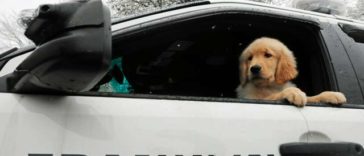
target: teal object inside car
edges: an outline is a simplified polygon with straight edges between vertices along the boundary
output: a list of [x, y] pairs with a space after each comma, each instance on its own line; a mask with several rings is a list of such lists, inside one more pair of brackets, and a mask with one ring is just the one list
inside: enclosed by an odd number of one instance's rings
[[[107, 92], [120, 93], [127, 94], [131, 92], [131, 86], [125, 76], [123, 76], [123, 81], [124, 82], [120, 83], [114, 78], [113, 78], [107, 83], [101, 86], [100, 87], [99, 92]], [[110, 68], [111, 68], [116, 66], [121, 71], [122, 71], [122, 67], [121, 66], [122, 62], [122, 58], [118, 57], [120, 58], [113, 59]]]

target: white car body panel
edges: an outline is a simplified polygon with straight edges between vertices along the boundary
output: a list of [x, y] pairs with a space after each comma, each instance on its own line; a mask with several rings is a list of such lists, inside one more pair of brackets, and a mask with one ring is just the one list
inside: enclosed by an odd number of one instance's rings
[[66, 154], [81, 154], [96, 156], [109, 154], [130, 155], [144, 154], [151, 155], [174, 155], [178, 154], [187, 155], [206, 155], [210, 154], [218, 156], [258, 154], [266, 155], [271, 154], [278, 155], [278, 146], [283, 143], [306, 141], [305, 135], [308, 131], [306, 123], [298, 108], [293, 106], [235, 103], [164, 100], [128, 98], [79, 96], [42, 96], [1, 93], [0, 97], [1, 101], [0, 108], [0, 132], [2, 136], [0, 148], [0, 155], [26, 155], [30, 153], [51, 153], [55, 155]]
[[1, 101], [0, 108], [0, 132], [1, 136], [0, 155], [6, 155], [19, 156], [31, 153], [44, 153], [57, 155], [66, 154], [83, 154], [89, 156], [94, 156], [110, 154], [127, 155], [131, 156], [140, 154], [149, 155], [206, 155], [225, 156], [257, 154], [264, 155], [272, 154], [279, 155], [278, 149], [280, 144], [292, 142], [352, 142], [364, 144], [364, 138], [361, 134], [364, 130], [364, 114], [362, 110], [358, 109], [315, 107], [298, 108], [294, 106], [282, 105], [235, 103], [190, 101], [110, 97], [68, 96], [27, 95], [3, 93], [0, 96]]

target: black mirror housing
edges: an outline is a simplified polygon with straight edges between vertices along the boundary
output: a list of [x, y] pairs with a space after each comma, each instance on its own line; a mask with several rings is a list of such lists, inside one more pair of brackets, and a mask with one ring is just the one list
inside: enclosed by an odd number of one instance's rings
[[93, 88], [102, 78], [107, 73], [111, 60], [111, 32], [110, 13], [108, 9], [102, 4], [101, 0], [81, 0], [54, 5], [43, 5], [38, 8], [37, 16], [30, 22], [25, 34], [30, 39], [38, 46], [27, 59], [25, 59], [17, 68], [8, 80], [11, 90], [18, 92], [44, 92], [55, 91], [78, 92], [87, 91]]

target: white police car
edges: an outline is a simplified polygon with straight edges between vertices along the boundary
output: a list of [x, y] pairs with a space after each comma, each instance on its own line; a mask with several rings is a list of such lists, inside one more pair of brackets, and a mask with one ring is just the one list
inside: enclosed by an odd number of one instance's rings
[[[35, 42], [37, 46], [20, 49], [13, 49], [0, 54], [0, 142], [0, 156], [188, 156], [304, 156], [363, 155], [364, 132], [364, 72], [363, 67], [364, 25], [359, 22], [319, 13], [278, 7], [245, 1], [203, 1], [184, 5], [152, 13], [119, 20], [110, 24], [109, 13], [100, 1], [92, 0], [40, 6], [38, 15], [29, 25], [26, 35]], [[348, 104], [338, 107], [313, 102], [302, 108], [298, 108], [283, 101], [266, 101], [239, 99], [235, 98], [234, 90], [238, 83], [238, 57], [243, 48], [254, 39], [261, 36], [269, 36], [281, 39], [296, 55], [300, 74], [294, 83], [309, 95], [315, 94], [324, 90], [334, 90], [342, 92], [347, 96]]]

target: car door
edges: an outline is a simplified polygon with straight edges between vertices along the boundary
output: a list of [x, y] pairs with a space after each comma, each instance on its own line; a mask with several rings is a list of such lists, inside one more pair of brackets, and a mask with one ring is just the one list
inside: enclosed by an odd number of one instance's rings
[[[0, 95], [0, 133], [1, 137], [0, 150], [0, 155], [57, 156], [85, 155], [89, 156], [110, 155], [114, 156], [125, 155], [263, 155], [279, 155], [279, 145], [288, 142], [306, 142], [308, 130], [305, 119], [298, 108], [291, 105], [277, 102], [231, 100], [227, 101], [205, 98], [158, 96], [124, 95], [110, 96], [106, 94], [80, 93], [96, 82], [89, 77], [99, 77], [104, 70], [97, 71], [96, 76], [85, 66], [75, 63], [70, 67], [67, 61], [51, 66], [41, 66], [45, 68], [37, 68], [40, 63], [48, 62], [45, 58], [61, 49], [56, 42], [44, 40], [35, 34], [36, 42], [42, 44], [47, 42], [47, 46], [40, 49], [44, 55], [37, 55], [37, 48], [26, 60], [17, 59], [3, 68], [8, 70], [16, 63], [21, 64], [22, 69], [18, 67], [13, 71], [25, 73], [12, 75], [6, 73], [1, 78], [2, 87]], [[88, 24], [83, 27], [75, 27], [66, 31], [71, 31], [87, 29]], [[104, 64], [108, 62], [108, 54], [100, 54]], [[96, 48], [90, 45], [87, 49], [89, 55]], [[68, 50], [63, 52], [71, 52], [78, 49], [67, 46]], [[61, 55], [63, 60], [75, 55]], [[103, 38], [95, 38], [85, 35], [85, 40]], [[72, 40], [64, 43], [77, 43], [81, 40]], [[76, 45], [83, 49], [87, 43]], [[58, 91], [72, 90], [75, 92], [53, 92]], [[63, 78], [75, 78], [74, 80], [66, 79], [69, 83], [65, 82]], [[70, 88], [62, 86], [56, 86], [63, 83]], [[32, 70], [46, 68], [50, 70]], [[92, 28], [100, 26], [91, 24]], [[47, 7], [43, 7], [44, 11], [48, 11]], [[54, 51], [48, 51], [49, 47]], [[83, 68], [88, 70], [77, 70]], [[65, 41], [69, 41], [66, 37]], [[56, 57], [48, 57], [52, 59]]]
[[0, 98], [2, 99], [0, 112], [1, 116], [0, 132], [3, 136], [0, 151], [1, 155], [54, 154], [104, 155], [108, 154], [117, 155], [279, 155], [278, 149], [280, 144], [290, 142], [306, 142], [309, 131], [299, 108], [288, 105], [220, 102], [184, 100], [113, 97], [75, 96], [28, 95], [9, 93], [1, 93]]

